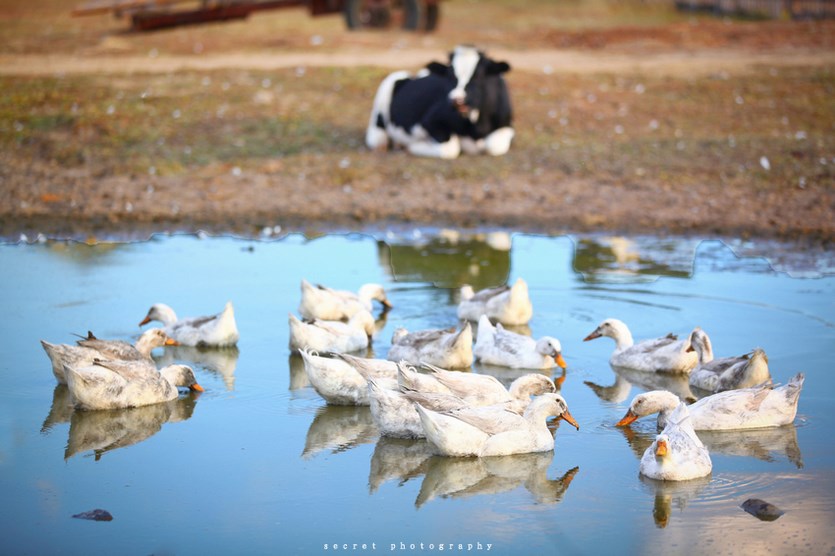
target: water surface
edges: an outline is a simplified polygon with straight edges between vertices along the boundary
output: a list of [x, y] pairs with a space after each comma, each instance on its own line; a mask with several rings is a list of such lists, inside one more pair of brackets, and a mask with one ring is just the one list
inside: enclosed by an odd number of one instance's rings
[[[835, 451], [830, 435], [835, 423], [835, 378], [830, 365], [835, 341], [835, 282], [832, 255], [779, 245], [670, 238], [544, 237], [521, 235], [474, 237], [416, 232], [401, 234], [327, 236], [309, 240], [297, 234], [273, 241], [164, 235], [142, 243], [85, 245], [51, 241], [0, 246], [0, 289], [3, 299], [0, 411], [0, 528], [5, 554], [66, 554], [322, 554], [342, 552], [401, 553], [472, 552], [508, 554], [733, 553], [831, 554], [835, 549]], [[386, 357], [393, 328], [421, 329], [456, 325], [457, 288], [465, 282], [483, 288], [519, 278], [527, 280], [535, 310], [530, 333], [560, 338], [569, 367], [562, 392], [582, 428], [559, 427], [554, 452], [482, 460], [433, 458], [425, 442], [379, 439], [367, 408], [328, 407], [309, 386], [298, 358], [289, 353], [287, 315], [298, 306], [301, 278], [351, 290], [368, 281], [384, 284], [395, 307], [382, 321], [370, 355]], [[651, 418], [624, 429], [613, 427], [637, 392], [658, 386], [646, 377], [614, 373], [607, 361], [614, 344], [606, 338], [584, 343], [582, 339], [607, 316], [623, 319], [638, 339], [703, 327], [711, 336], [717, 355], [738, 355], [760, 345], [767, 351], [774, 380], [783, 382], [800, 370], [807, 374], [796, 425], [767, 431], [703, 435], [715, 463], [711, 477], [679, 484], [658, 483], [638, 476], [638, 459], [655, 434]], [[241, 339], [237, 350], [211, 351], [180, 348], [158, 350], [160, 361], [191, 361], [206, 392], [166, 404], [123, 411], [73, 412], [65, 388], [57, 387], [39, 341], [68, 342], [91, 329], [98, 337], [135, 339], [141, 331], [137, 325], [153, 302], [167, 302], [182, 316], [216, 313], [228, 299], [234, 301]], [[762, 522], [739, 507], [747, 498], [763, 498], [786, 512], [775, 522]], [[113, 513], [112, 522], [81, 521], [70, 516], [98, 507]], [[509, 382], [520, 372], [476, 367], [473, 372], [490, 372]], [[668, 380], [660, 386], [686, 391], [687, 384]]]

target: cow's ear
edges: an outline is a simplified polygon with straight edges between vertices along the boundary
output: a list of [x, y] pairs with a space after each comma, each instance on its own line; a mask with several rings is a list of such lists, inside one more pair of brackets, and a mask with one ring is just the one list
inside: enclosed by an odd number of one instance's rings
[[439, 75], [446, 75], [449, 70], [449, 66], [435, 61], [431, 61], [426, 67], [431, 73]]
[[487, 68], [487, 73], [490, 75], [496, 75], [504, 73], [510, 71], [510, 65], [506, 62], [499, 62], [491, 61]]

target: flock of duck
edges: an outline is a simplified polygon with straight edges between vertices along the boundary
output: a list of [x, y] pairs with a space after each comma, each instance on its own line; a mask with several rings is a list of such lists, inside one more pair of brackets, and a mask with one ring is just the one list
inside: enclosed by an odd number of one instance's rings
[[[362, 358], [349, 352], [368, 348], [375, 332], [372, 303], [379, 300], [387, 311], [392, 306], [381, 285], [366, 284], [356, 294], [302, 281], [299, 317], [289, 314], [290, 348], [301, 353], [309, 383], [329, 405], [368, 405], [375, 425], [383, 437], [425, 438], [439, 456], [490, 456], [552, 451], [555, 437], [546, 421], [553, 416], [580, 429], [560, 391], [566, 368], [560, 341], [552, 337], [534, 339], [507, 328], [527, 324], [534, 312], [525, 281], [520, 278], [512, 285], [475, 292], [467, 285], [461, 289], [457, 315], [465, 323], [460, 327], [414, 331], [396, 328], [386, 359]], [[659, 434], [640, 459], [639, 473], [658, 480], [688, 480], [711, 474], [712, 462], [696, 431], [757, 429], [793, 423], [804, 378], [802, 372], [780, 387], [772, 382], [765, 353], [759, 348], [738, 357], [715, 358], [709, 336], [698, 327], [685, 340], [672, 335], [635, 342], [626, 324], [616, 319], [606, 319], [583, 340], [610, 337], [616, 344], [609, 361], [614, 368], [689, 377], [690, 385], [709, 394], [690, 405], [667, 390], [653, 390], [636, 396], [618, 426], [626, 426], [641, 417], [658, 413]], [[507, 387], [491, 375], [463, 372], [477, 360], [489, 365], [536, 371], [520, 376]], [[562, 376], [552, 380], [540, 371], [562, 367]], [[477, 322], [475, 342], [471, 322]]]
[[[534, 312], [525, 281], [520, 278], [512, 285], [474, 292], [470, 286], [462, 287], [456, 316], [464, 323], [460, 328], [421, 330], [395, 329], [386, 359], [373, 359], [351, 354], [369, 347], [377, 330], [372, 311], [376, 301], [387, 311], [392, 306], [382, 285], [366, 284], [357, 293], [301, 282], [300, 318], [289, 313], [289, 347], [301, 354], [310, 384], [329, 405], [367, 405], [382, 437], [425, 438], [436, 453], [445, 456], [493, 456], [553, 451], [554, 433], [546, 421], [553, 416], [580, 429], [560, 391], [566, 368], [559, 339], [547, 336], [535, 339], [508, 328], [528, 324]], [[683, 341], [672, 335], [635, 342], [626, 324], [610, 317], [584, 338], [584, 342], [608, 336], [616, 343], [608, 363], [615, 368], [643, 373], [688, 376], [691, 386], [709, 394], [690, 405], [668, 390], [655, 390], [636, 395], [618, 426], [627, 426], [641, 417], [657, 414], [659, 434], [640, 459], [639, 473], [656, 480], [686, 480], [706, 476], [713, 470], [710, 455], [696, 432], [777, 427], [793, 423], [804, 378], [802, 372], [781, 387], [772, 383], [766, 355], [760, 348], [738, 357], [715, 358], [709, 336], [698, 327]], [[42, 342], [57, 382], [66, 384], [76, 408], [91, 410], [136, 407], [169, 401], [178, 397], [178, 387], [202, 391], [190, 366], [175, 364], [158, 369], [150, 354], [154, 348], [169, 345], [224, 347], [236, 345], [239, 336], [231, 302], [218, 315], [180, 320], [169, 306], [159, 303], [152, 306], [139, 326], [158, 320], [163, 326], [146, 330], [133, 345], [119, 340], [102, 340], [89, 333], [73, 345]], [[533, 371], [518, 377], [508, 388], [491, 375], [465, 372], [477, 360], [488, 365]], [[541, 371], [560, 367], [563, 375], [552, 380]], [[473, 339], [473, 322], [478, 325]]]
[[53, 344], [41, 339], [42, 345], [51, 362], [54, 376], [60, 384], [66, 384], [75, 406], [80, 409], [93, 410], [138, 407], [177, 399], [180, 387], [196, 391], [204, 391], [196, 379], [193, 369], [187, 365], [175, 364], [158, 369], [150, 354], [155, 347], [182, 345], [200, 347], [226, 347], [236, 345], [239, 338], [232, 302], [228, 302], [222, 312], [211, 316], [179, 319], [172, 308], [162, 303], [154, 304], [140, 323], [140, 327], [152, 321], [160, 321], [164, 327], [147, 329], [133, 345], [121, 340], [105, 340], [97, 338], [91, 332], [75, 344]]

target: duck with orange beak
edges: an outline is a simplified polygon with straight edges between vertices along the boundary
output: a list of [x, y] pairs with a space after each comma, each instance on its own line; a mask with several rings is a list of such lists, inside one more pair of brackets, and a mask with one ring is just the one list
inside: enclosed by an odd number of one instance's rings
[[561, 344], [559, 340], [550, 336], [545, 336], [536, 341], [530, 337], [507, 330], [500, 324], [493, 326], [488, 317], [483, 315], [479, 321], [476, 342], [473, 351], [475, 358], [485, 364], [494, 365], [504, 367], [526, 369], [550, 369], [556, 366], [565, 369], [567, 365], [563, 357]]
[[712, 462], [708, 451], [694, 431], [686, 404], [681, 403], [671, 414], [666, 427], [662, 432], [644, 453], [640, 462], [639, 469], [641, 474], [652, 479], [667, 481], [679, 481], [693, 479], [709, 475], [712, 470]]

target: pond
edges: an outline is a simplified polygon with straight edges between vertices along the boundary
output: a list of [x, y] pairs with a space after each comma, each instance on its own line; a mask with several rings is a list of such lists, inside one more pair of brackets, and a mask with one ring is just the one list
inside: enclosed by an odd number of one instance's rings
[[[832, 253], [776, 243], [701, 241], [690, 238], [461, 234], [437, 229], [312, 237], [293, 234], [267, 240], [163, 234], [142, 242], [85, 244], [55, 240], [0, 245], [0, 284], [3, 300], [0, 412], [0, 528], [5, 554], [162, 554], [495, 553], [499, 554], [702, 553], [835, 553], [835, 443], [835, 377], [831, 361], [835, 340], [835, 258]], [[465, 282], [480, 288], [512, 281], [521, 276], [528, 282], [535, 312], [529, 328], [533, 336], [559, 337], [568, 366], [562, 393], [581, 428], [559, 427], [554, 452], [483, 460], [432, 457], [424, 441], [380, 439], [367, 408], [328, 407], [307, 382], [301, 361], [288, 350], [288, 313], [297, 311], [301, 278], [349, 290], [371, 281], [383, 284], [394, 306], [381, 322], [369, 356], [385, 357], [396, 326], [411, 330], [455, 326], [458, 289]], [[713, 459], [713, 473], [703, 480], [662, 484], [639, 477], [638, 460], [655, 435], [653, 419], [645, 418], [626, 428], [614, 427], [634, 395], [652, 386], [645, 377], [616, 374], [607, 362], [614, 345], [609, 339], [581, 341], [607, 316], [626, 321], [637, 340], [673, 332], [683, 336], [699, 325], [709, 333], [718, 356], [738, 355], [758, 346], [766, 350], [774, 380], [782, 383], [801, 370], [807, 377], [795, 425], [770, 430], [704, 435]], [[228, 299], [233, 301], [241, 338], [236, 350], [159, 349], [159, 361], [189, 361], [205, 391], [165, 404], [123, 411], [74, 412], [64, 387], [57, 387], [39, 340], [70, 343], [91, 329], [98, 337], [136, 339], [140, 322], [153, 302], [168, 302], [181, 316], [217, 313]], [[776, 521], [761, 521], [739, 507], [748, 498], [764, 499], [786, 512]], [[73, 519], [73, 515], [100, 507], [113, 515], [110, 522]], [[476, 367], [472, 371], [493, 373], [507, 383], [521, 372]]]

